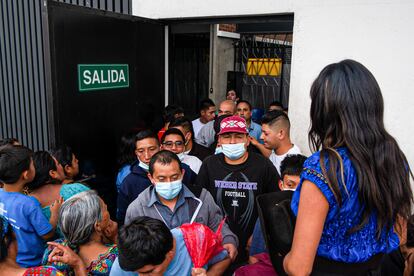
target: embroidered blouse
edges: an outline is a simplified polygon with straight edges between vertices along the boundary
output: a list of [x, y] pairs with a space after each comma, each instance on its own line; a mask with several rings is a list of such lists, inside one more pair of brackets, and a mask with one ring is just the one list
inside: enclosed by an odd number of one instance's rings
[[[358, 184], [357, 173], [349, 157], [348, 148], [342, 147], [336, 149], [343, 161], [345, 188], [341, 181], [340, 172], [338, 171], [338, 178], [342, 199], [342, 206], [338, 205], [333, 194], [328, 185], [327, 181], [323, 175], [320, 163], [320, 152], [316, 152], [305, 161], [300, 182], [293, 196], [291, 203], [291, 208], [294, 214], [297, 216], [300, 195], [303, 181], [307, 180], [315, 184], [321, 191], [329, 203], [329, 209], [319, 245], [317, 251], [317, 255], [331, 260], [348, 263], [352, 263], [365, 262], [375, 255], [381, 253], [388, 253], [398, 248], [399, 244], [399, 239], [396, 233], [392, 229], [388, 230], [384, 228], [379, 238], [376, 237], [377, 218], [375, 214], [371, 215], [367, 224], [361, 229], [355, 232], [348, 231], [359, 224], [362, 216], [363, 206], [359, 201], [358, 196]], [[325, 164], [327, 171], [329, 168], [329, 162], [325, 157]]]
[[[108, 250], [104, 253], [99, 255], [96, 260], [92, 261], [87, 268], [87, 274], [91, 276], [105, 276], [109, 275], [113, 264], [115, 260], [118, 256], [118, 249], [116, 245], [109, 245]], [[43, 258], [42, 264], [52, 266], [57, 269], [63, 272], [64, 276], [75, 276], [74, 272], [67, 264], [59, 262], [54, 262], [52, 263], [48, 262], [48, 255], [52, 252], [53, 248], [52, 246], [48, 246], [48, 247], [45, 251]], [[67, 242], [63, 239], [59, 239], [54, 242], [67, 246]]]

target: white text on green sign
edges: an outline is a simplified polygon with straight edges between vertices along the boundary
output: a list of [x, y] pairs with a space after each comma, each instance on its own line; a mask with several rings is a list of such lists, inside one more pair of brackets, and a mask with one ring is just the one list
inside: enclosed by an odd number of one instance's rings
[[128, 64], [79, 64], [78, 69], [79, 91], [101, 90], [105, 89], [109, 89], [122, 88], [129, 87], [129, 69]]

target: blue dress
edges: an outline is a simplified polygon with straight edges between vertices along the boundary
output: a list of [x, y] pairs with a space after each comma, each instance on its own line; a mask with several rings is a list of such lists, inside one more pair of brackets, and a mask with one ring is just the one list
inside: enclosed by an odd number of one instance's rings
[[[342, 206], [339, 206], [323, 175], [320, 164], [320, 152], [316, 152], [305, 161], [300, 183], [295, 192], [292, 199], [291, 206], [293, 212], [297, 217], [300, 194], [303, 181], [306, 180], [313, 182], [321, 191], [329, 203], [329, 209], [319, 245], [317, 251], [317, 255], [335, 261], [347, 263], [354, 263], [365, 262], [378, 253], [389, 253], [399, 247], [399, 239], [393, 229], [389, 230], [384, 229], [378, 240], [376, 236], [377, 218], [375, 214], [371, 215], [367, 224], [361, 229], [355, 232], [347, 232], [359, 224], [363, 210], [358, 198], [358, 186], [357, 173], [349, 157], [349, 153], [346, 147], [342, 147], [337, 150], [343, 161], [345, 183], [348, 195], [340, 181], [340, 187], [342, 198]], [[328, 171], [329, 163], [325, 157], [325, 165]]]

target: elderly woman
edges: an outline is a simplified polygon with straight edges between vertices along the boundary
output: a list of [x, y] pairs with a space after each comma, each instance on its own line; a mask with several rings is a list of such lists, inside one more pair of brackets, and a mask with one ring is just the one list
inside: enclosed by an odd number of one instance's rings
[[[54, 241], [58, 244], [67, 245], [77, 253], [85, 265], [88, 275], [109, 275], [113, 262], [118, 255], [118, 250], [117, 246], [113, 244], [115, 242], [117, 233], [117, 223], [111, 220], [106, 204], [100, 198], [95, 191], [90, 190], [78, 194], [65, 201], [60, 209], [58, 226], [59, 226], [65, 238]], [[66, 265], [58, 262], [50, 262], [49, 254], [53, 251], [53, 245], [46, 249], [43, 260], [43, 264], [49, 265], [53, 266], [68, 275], [74, 275], [74, 271]]]
[[[22, 268], [16, 263], [17, 247], [17, 240], [16, 240], [11, 226], [6, 218], [0, 215], [0, 275], [17, 276], [35, 275], [42, 276], [62, 276], [63, 274], [55, 268], [50, 266], [43, 266], [28, 268]], [[85, 267], [81, 259], [69, 248], [61, 245], [57, 245], [57, 250], [50, 255], [51, 259], [55, 259], [64, 262], [71, 267], [77, 276], [81, 276], [86, 275]], [[59, 252], [59, 256], [55, 256], [56, 252]]]

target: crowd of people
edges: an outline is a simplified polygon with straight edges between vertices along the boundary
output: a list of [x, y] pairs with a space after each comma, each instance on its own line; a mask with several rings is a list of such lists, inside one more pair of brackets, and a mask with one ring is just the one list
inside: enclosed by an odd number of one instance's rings
[[[121, 139], [118, 173], [113, 183], [118, 192], [116, 218], [112, 219], [102, 198], [84, 182], [78, 182], [80, 161], [69, 146], [61, 146], [50, 151], [32, 151], [13, 138], [0, 140], [0, 275], [220, 275], [414, 275], [413, 196], [410, 184], [414, 179], [408, 161], [395, 140], [385, 129], [383, 120], [384, 104], [380, 89], [373, 75], [359, 62], [348, 60], [326, 66], [313, 83], [310, 93], [311, 100], [309, 137], [314, 153], [307, 158], [290, 137], [291, 123], [287, 109], [279, 102], [271, 102], [262, 118], [252, 118], [253, 106], [233, 90], [228, 91], [225, 99], [217, 107], [211, 99], [201, 100], [198, 118], [192, 120], [185, 116], [185, 109], [175, 105], [168, 105], [163, 112], [164, 126], [157, 132], [147, 129], [124, 135]], [[182, 226], [201, 224], [218, 233], [221, 244], [207, 260], [205, 265], [195, 266], [194, 249], [189, 246], [189, 237], [196, 238], [199, 233], [184, 233]], [[207, 248], [200, 247], [196, 253], [201, 256]]]

